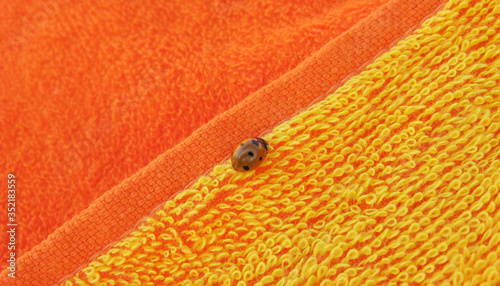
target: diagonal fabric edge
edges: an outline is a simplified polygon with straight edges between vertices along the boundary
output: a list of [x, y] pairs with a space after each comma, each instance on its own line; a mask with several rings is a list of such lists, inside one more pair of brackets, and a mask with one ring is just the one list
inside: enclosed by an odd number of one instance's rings
[[[243, 137], [262, 133], [311, 104], [313, 100], [324, 95], [333, 86], [337, 84], [418, 24], [430, 13], [434, 12], [443, 1], [429, 0], [419, 2], [398, 0], [389, 3], [331, 42], [292, 71], [253, 94], [237, 106], [219, 116], [198, 130], [184, 141], [159, 157], [137, 173], [109, 191], [96, 201], [91, 206], [58, 229], [47, 239], [19, 259], [17, 270], [20, 274], [12, 285], [49, 285], [55, 283], [74, 271], [99, 251], [120, 237], [159, 204], [203, 174], [214, 165], [226, 158], [235, 143]], [[5, 270], [0, 277], [2, 283], [10, 282]], [[234, 126], [235, 131], [227, 136], [227, 126]], [[223, 133], [228, 140], [224, 142], [218, 141]]]

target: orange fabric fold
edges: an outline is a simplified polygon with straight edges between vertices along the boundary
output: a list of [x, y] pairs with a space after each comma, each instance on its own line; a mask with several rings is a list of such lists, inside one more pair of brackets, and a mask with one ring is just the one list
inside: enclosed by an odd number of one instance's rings
[[[98, 252], [121, 236], [154, 208], [210, 169], [213, 165], [227, 158], [235, 144], [243, 138], [260, 134], [308, 106], [366, 63], [422, 21], [426, 16], [435, 11], [442, 1], [426, 0], [417, 2], [397, 0], [387, 4], [329, 42], [325, 36], [323, 47], [292, 70], [277, 79], [280, 73], [269, 76], [269, 71], [260, 71], [261, 78], [245, 85], [239, 98], [228, 96], [223, 98], [227, 101], [226, 109], [249, 93], [255, 91], [241, 102], [201, 127], [186, 139], [173, 147], [136, 173], [101, 196], [86, 209], [65, 223], [40, 244], [36, 246], [18, 260], [18, 278], [14, 281], [15, 285], [49, 285], [59, 281], [76, 270]], [[138, 120], [135, 126], [111, 127], [111, 133], [121, 134], [121, 138], [101, 138], [99, 142], [107, 147], [101, 150], [104, 158], [110, 154], [117, 155], [112, 161], [130, 160], [130, 164], [120, 172], [113, 172], [112, 163], [108, 165], [97, 155], [92, 175], [88, 173], [89, 168], [82, 159], [78, 171], [68, 180], [77, 180], [79, 175], [92, 176], [110, 176], [115, 179], [107, 185], [88, 182], [75, 188], [74, 196], [83, 196], [78, 190], [83, 187], [92, 188], [90, 198], [95, 198], [112, 185], [165, 150], [163, 143], [171, 139], [171, 147], [188, 134], [173, 136], [166, 140], [159, 126], [151, 132], [146, 121], [141, 121], [134, 112], [129, 112], [130, 120]], [[134, 134], [144, 128], [152, 133], [145, 137], [146, 147], [156, 146], [155, 151], [135, 150], [125, 144], [129, 142], [127, 134]], [[223, 89], [228, 86], [227, 94], [232, 94], [241, 87], [237, 80], [243, 75], [237, 72], [240, 68], [236, 59], [233, 80], [221, 80], [210, 87]], [[220, 110], [219, 98], [207, 107], [207, 113], [214, 117]], [[192, 131], [210, 118], [204, 118], [191, 124], [188, 118], [183, 118]], [[77, 198], [65, 195], [58, 203], [69, 206]], [[293, 53], [288, 52], [284, 58], [289, 62], [283, 65], [282, 72], [289, 68]], [[100, 99], [81, 99], [89, 105], [101, 104]], [[203, 99], [203, 89], [198, 86], [193, 86], [198, 97]], [[201, 101], [184, 107], [184, 111], [197, 106], [205, 106]], [[173, 84], [173, 101], [179, 92], [178, 85]], [[144, 110], [153, 109], [161, 103], [153, 101]], [[2, 284], [9, 281], [4, 270], [0, 278]], [[30, 182], [29, 177], [22, 177], [19, 187]], [[73, 214], [84, 208], [85, 202], [74, 208]], [[311, 54], [312, 48], [309, 53], [296, 60], [296, 64]], [[136, 77], [129, 74], [123, 74], [123, 80]], [[42, 182], [36, 181], [33, 186], [47, 186]], [[9, 93], [15, 89], [12, 85], [5, 88]], [[182, 82], [186, 86], [194, 85], [192, 81]], [[18, 164], [34, 161], [20, 159]], [[44, 207], [49, 208], [56, 202], [52, 201]], [[308, 31], [309, 41], [315, 36]], [[154, 86], [149, 92], [163, 88]], [[40, 181], [44, 174], [35, 174]], [[357, 20], [363, 18], [363, 14], [353, 14], [358, 16]], [[182, 103], [178, 102], [172, 105], [183, 107]], [[15, 148], [10, 142], [5, 148]], [[59, 198], [62, 193], [56, 193], [53, 198]], [[2, 77], [2, 83], [11, 79]], [[16, 110], [17, 104], [7, 110]], [[357, 8], [363, 7], [370, 7], [365, 3]], [[219, 72], [226, 67], [216, 67]], [[89, 80], [83, 77], [81, 84]], [[249, 51], [243, 49], [239, 55]], [[8, 121], [2, 116], [2, 123]], [[135, 151], [128, 154], [121, 151]], [[274, 64], [281, 62], [279, 57]], [[116, 104], [135, 104], [129, 102]], [[158, 115], [152, 111], [151, 116]], [[108, 169], [111, 174], [105, 175]], [[74, 113], [68, 112], [67, 117]], [[138, 135], [130, 136], [137, 139]]]

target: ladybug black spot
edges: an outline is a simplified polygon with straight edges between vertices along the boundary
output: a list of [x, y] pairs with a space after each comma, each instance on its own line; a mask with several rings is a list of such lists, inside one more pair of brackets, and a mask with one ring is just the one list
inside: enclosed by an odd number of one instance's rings
[[252, 143], [257, 146], [259, 146], [259, 144], [256, 140], [252, 140]]
[[244, 146], [244, 143], [242, 143], [241, 146]]
[[260, 157], [259, 160], [262, 161], [262, 157]]
[[248, 152], [248, 156], [249, 154], [252, 158], [254, 156], [253, 152]]
[[247, 166], [243, 166], [244, 169], [248, 171], [249, 169], [249, 167]]

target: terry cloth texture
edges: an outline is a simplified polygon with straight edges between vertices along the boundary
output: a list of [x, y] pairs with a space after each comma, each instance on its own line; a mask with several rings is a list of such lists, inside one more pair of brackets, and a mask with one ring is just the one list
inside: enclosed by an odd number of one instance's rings
[[228, 162], [216, 166], [209, 174], [169, 200], [131, 232], [61, 285], [83, 285], [104, 283], [108, 285], [147, 285], [168, 284], [189, 285], [384, 285], [412, 284], [439, 285], [500, 285], [500, 72], [500, 2], [495, 0], [467, 1], [453, 0], [411, 33], [324, 99], [283, 123], [264, 136], [272, 148], [266, 161], [254, 171], [243, 173], [234, 172]]
[[[168, 274], [189, 275], [177, 270], [196, 270], [201, 277], [222, 284], [229, 273], [237, 273], [237, 269], [223, 266], [232, 258], [228, 254], [245, 252], [245, 266], [239, 268], [242, 276], [244, 268], [258, 270], [266, 253], [269, 238], [282, 247], [278, 254], [289, 253], [290, 269], [285, 271], [283, 265], [263, 272], [251, 271], [254, 281], [268, 282], [279, 267], [288, 281], [301, 282], [318, 279], [322, 262], [330, 263], [322, 282], [329, 275], [341, 282], [357, 283], [367, 268], [375, 269], [368, 277], [387, 283], [391, 280], [445, 284], [449, 282], [478, 284], [483, 283], [498, 284], [499, 204], [499, 181], [498, 47], [499, 1], [454, 1], [410, 35], [319, 104], [291, 119], [266, 136], [277, 153], [266, 166], [248, 175], [235, 174], [224, 165], [219, 166], [207, 177], [201, 179], [178, 197], [173, 198], [158, 211], [141, 226], [107, 251], [113, 258], [99, 257], [90, 263], [101, 264], [101, 269], [84, 268], [81, 277], [96, 278], [96, 272], [128, 278], [122, 269], [139, 263], [130, 279], [142, 279], [144, 285], [154, 274], [147, 267], [169, 268]], [[55, 268], [39, 262], [40, 256], [62, 248], [56, 243], [72, 237], [81, 239], [74, 244], [89, 245], [84, 239], [96, 234], [75, 234], [75, 229], [86, 230], [94, 213], [104, 214], [93, 228], [106, 234], [123, 231], [118, 218], [126, 217], [122, 207], [132, 200], [143, 201], [160, 197], [159, 191], [173, 190], [163, 184], [171, 183], [164, 170], [176, 165], [168, 160], [173, 154], [182, 167], [193, 163], [181, 154], [186, 146], [216, 146], [221, 148], [201, 148], [202, 158], [210, 153], [221, 156], [227, 143], [203, 143], [208, 129], [217, 127], [214, 132], [234, 143], [238, 136], [226, 134], [231, 127], [219, 124], [229, 118], [235, 123], [259, 92], [250, 98], [204, 127], [187, 140], [120, 185], [87, 211], [65, 226], [24, 259], [26, 267]], [[309, 96], [307, 90], [318, 88], [305, 81], [293, 83], [295, 72], [291, 73], [262, 90], [269, 91], [281, 84], [290, 86], [297, 98]], [[321, 56], [343, 44], [334, 42], [295, 70], [305, 72], [306, 67], [332, 64], [336, 59]], [[413, 4], [395, 1], [386, 6], [365, 22], [395, 20], [383, 18], [398, 8], [404, 12]], [[209, 229], [218, 236], [213, 245], [195, 246], [196, 237], [211, 241]], [[138, 238], [141, 244], [127, 256], [120, 251], [133, 250], [126, 242]], [[31, 272], [32, 282], [55, 278], [36, 277], [39, 270]], [[135, 195], [122, 205], [116, 203], [124, 194]], [[165, 234], [162, 245], [154, 245], [152, 239]], [[259, 217], [263, 207], [268, 209], [268, 219]], [[164, 266], [158, 266], [155, 254], [165, 260]], [[417, 5], [422, 9], [433, 7], [431, 2]], [[120, 256], [128, 260], [127, 267], [120, 265]], [[166, 225], [164, 231], [156, 225], [154, 219]], [[280, 105], [262, 109], [264, 114], [274, 109]], [[60, 260], [63, 255], [53, 255], [47, 259]], [[239, 123], [249, 122], [253, 111]], [[224, 220], [221, 212], [228, 213], [231, 220]], [[64, 255], [73, 258], [71, 251], [66, 248]], [[409, 15], [414, 20], [426, 14]], [[168, 240], [174, 248], [162, 247]], [[226, 244], [243, 248], [239, 252]], [[236, 237], [228, 232], [242, 232]], [[106, 208], [99, 212], [95, 206]], [[356, 26], [353, 33], [361, 33]], [[179, 220], [168, 219], [179, 215]], [[106, 272], [106, 261], [111, 264]]]
[[[40, 1], [0, 1], [0, 140], [0, 171], [4, 179], [10, 171], [17, 175], [18, 198], [17, 213], [18, 224], [17, 255], [21, 256], [107, 191], [191, 134], [195, 130], [263, 86], [277, 79], [381, 6], [387, 0], [327, 1], [211, 1], [97, 1], [46, 0]], [[6, 196], [2, 188], [0, 199], [1, 242], [6, 240]], [[8, 252], [0, 246], [0, 265], [3, 270]]]

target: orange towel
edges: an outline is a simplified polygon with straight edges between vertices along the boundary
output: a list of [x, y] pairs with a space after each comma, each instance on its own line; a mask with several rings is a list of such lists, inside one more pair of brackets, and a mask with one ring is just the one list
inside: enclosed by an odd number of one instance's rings
[[[3, 142], [0, 165], [5, 175], [10, 172], [16, 173], [18, 235], [17, 239], [18, 285], [50, 285], [69, 275], [107, 245], [117, 239], [160, 203], [223, 160], [241, 138], [262, 133], [301, 110], [377, 55], [435, 11], [442, 1], [393, 1], [387, 4], [382, 1], [344, 1], [331, 4], [280, 4], [273, 1], [251, 2], [213, 2], [178, 5], [151, 3], [146, 5], [123, 2], [74, 3], [56, 0], [46, 3], [1, 3], [0, 9], [9, 15], [1, 24], [2, 61], [0, 93], [3, 111], [0, 115]], [[2, 244], [2, 264], [9, 253]], [[0, 204], [6, 205], [6, 195], [1, 195]], [[0, 279], [9, 283], [4, 270]], [[2, 220], [7, 217], [6, 209], [2, 208]], [[6, 231], [2, 231], [2, 241], [7, 241]]]

